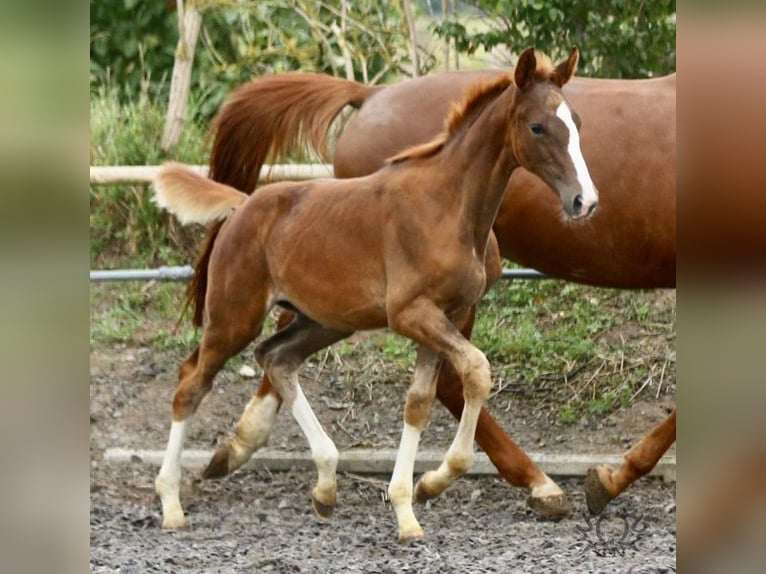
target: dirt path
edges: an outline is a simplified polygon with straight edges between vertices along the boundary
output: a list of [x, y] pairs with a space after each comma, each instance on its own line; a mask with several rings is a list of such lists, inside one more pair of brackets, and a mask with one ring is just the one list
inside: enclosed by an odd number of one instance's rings
[[[108, 464], [101, 458], [107, 447], [162, 448], [166, 442], [179, 353], [142, 346], [116, 345], [91, 352], [91, 568], [93, 572], [462, 572], [672, 572], [675, 558], [675, 487], [653, 479], [636, 484], [588, 533], [580, 480], [562, 481], [576, 508], [572, 517], [557, 522], [541, 520], [525, 508], [526, 493], [494, 477], [462, 479], [437, 500], [416, 510], [429, 539], [406, 547], [397, 544], [395, 516], [383, 497], [388, 477], [339, 477], [339, 508], [330, 523], [323, 524], [314, 518], [308, 499], [315, 473], [293, 472], [271, 474], [263, 469], [241, 471], [219, 482], [199, 482], [188, 472], [182, 497], [192, 526], [181, 532], [165, 532], [160, 529], [160, 508], [151, 486], [157, 469], [138, 461], [127, 465]], [[302, 384], [318, 415], [340, 449], [398, 446], [406, 378], [350, 385], [345, 374], [351, 366], [339, 364], [332, 358], [315, 360], [303, 373]], [[506, 429], [525, 449], [546, 452], [586, 452], [619, 453], [665, 416], [673, 397], [640, 401], [597, 422], [587, 421], [562, 427], [509, 391], [495, 394], [488, 405]], [[191, 425], [187, 447], [208, 449], [233, 426], [258, 381], [242, 378], [232, 367], [221, 374]], [[447, 448], [457, 425], [444, 409], [436, 405], [423, 438], [423, 448]], [[283, 450], [305, 450], [306, 444], [293, 419], [281, 412], [268, 446]], [[370, 365], [355, 372], [380, 379]], [[626, 521], [631, 528], [623, 540]]]
[[[156, 469], [142, 465], [95, 465], [91, 485], [91, 572], [312, 572], [417, 573], [543, 572], [654, 573], [675, 571], [675, 512], [673, 487], [656, 480], [647, 481], [630, 490], [600, 523], [586, 523], [579, 480], [562, 483], [576, 505], [574, 516], [557, 522], [539, 519], [524, 507], [524, 493], [495, 478], [463, 478], [440, 498], [416, 510], [428, 537], [424, 542], [401, 546], [396, 540], [395, 515], [382, 498], [387, 477], [339, 477], [339, 505], [330, 523], [319, 523], [308, 502], [314, 474], [295, 471], [271, 474], [266, 470], [241, 471], [222, 481], [186, 481], [182, 494], [191, 527], [179, 532], [162, 531], [159, 507], [151, 486]], [[625, 522], [619, 515], [626, 515], [631, 530], [623, 540]]]

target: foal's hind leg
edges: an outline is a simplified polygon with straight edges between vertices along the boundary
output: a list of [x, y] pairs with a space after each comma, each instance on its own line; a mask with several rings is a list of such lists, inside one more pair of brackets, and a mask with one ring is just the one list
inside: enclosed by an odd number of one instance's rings
[[[268, 375], [265, 374], [256, 393], [249, 401], [235, 428], [235, 432], [220, 443], [203, 474], [205, 479], [219, 478], [227, 475], [243, 465], [249, 460], [254, 452], [266, 444], [275, 421], [277, 413], [282, 403], [282, 399], [273, 387]], [[286, 328], [296, 316], [293, 312], [285, 310], [280, 313], [277, 328], [279, 330]]]
[[263, 318], [264, 307], [250, 307], [248, 315], [250, 321], [242, 321], [243, 310], [225, 307], [214, 312], [209, 312], [210, 320], [204, 331], [200, 345], [182, 364], [179, 370], [179, 384], [173, 400], [173, 418], [167, 447], [161, 468], [155, 482], [155, 489], [162, 502], [164, 528], [178, 528], [187, 525], [180, 501], [181, 457], [188, 419], [193, 415], [202, 400], [212, 387], [214, 377], [228, 359], [240, 351], [255, 338], [260, 330]]
[[315, 352], [347, 337], [353, 333], [323, 327], [300, 313], [289, 326], [258, 345], [256, 349], [256, 358], [267, 373], [277, 391], [307, 437], [318, 474], [317, 483], [312, 492], [313, 509], [321, 519], [330, 519], [335, 506], [337, 485], [335, 473], [338, 459], [338, 452], [333, 442], [323, 429], [311, 408], [298, 382], [297, 371], [306, 358]]

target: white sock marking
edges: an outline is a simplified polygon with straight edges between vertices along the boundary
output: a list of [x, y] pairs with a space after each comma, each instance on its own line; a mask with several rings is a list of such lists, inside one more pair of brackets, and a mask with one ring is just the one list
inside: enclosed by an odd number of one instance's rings
[[408, 485], [411, 489], [412, 484], [415, 460], [421, 433], [421, 430], [409, 424], [405, 423], [403, 428], [401, 440], [395, 463], [390, 484], [389, 492], [390, 496], [393, 492], [402, 492], [406, 490]]
[[181, 469], [180, 465], [183, 446], [186, 435], [186, 426], [187, 420], [181, 421], [173, 421], [171, 427], [168, 443], [162, 465], [159, 474], [166, 483], [176, 483], [180, 481]]
[[308, 440], [313, 457], [317, 465], [321, 480], [323, 471], [334, 474], [338, 458], [338, 452], [333, 442], [324, 430], [310, 406], [300, 386], [296, 384], [296, 394], [292, 409], [292, 413]]

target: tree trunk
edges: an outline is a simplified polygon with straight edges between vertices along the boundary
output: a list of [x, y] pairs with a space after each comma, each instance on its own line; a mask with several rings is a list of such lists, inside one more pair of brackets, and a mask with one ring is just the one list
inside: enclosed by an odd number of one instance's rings
[[[449, 71], [449, 56], [450, 52], [449, 39], [445, 37], [444, 44], [444, 55], [443, 59], [444, 67], [444, 71]], [[442, 22], [446, 21], [449, 11], [449, 0], [441, 0], [442, 16]]]
[[417, 42], [416, 31], [413, 13], [411, 0], [403, 0], [403, 5], [409, 33], [410, 45], [413, 70], [413, 77], [419, 76], [419, 58], [417, 48]]
[[188, 105], [188, 98], [194, 54], [202, 19], [201, 15], [195, 8], [191, 7], [184, 10], [183, 1], [178, 0], [179, 39], [176, 51], [171, 83], [169, 103], [161, 145], [163, 151], [168, 152], [178, 143], [184, 127]]

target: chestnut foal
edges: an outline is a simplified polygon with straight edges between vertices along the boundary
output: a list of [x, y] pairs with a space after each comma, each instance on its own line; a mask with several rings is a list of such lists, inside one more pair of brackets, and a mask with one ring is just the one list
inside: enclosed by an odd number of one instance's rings
[[[314, 511], [328, 519], [335, 505], [337, 449], [316, 418], [298, 383], [297, 370], [308, 356], [360, 330], [388, 327], [417, 343], [415, 374], [406, 398], [402, 438], [389, 488], [402, 542], [425, 535], [414, 514], [412, 477], [418, 443], [436, 393], [436, 380], [443, 361], [448, 362], [462, 380], [465, 403], [456, 435], [439, 468], [423, 474], [413, 492], [418, 500], [437, 496], [471, 467], [477, 418], [492, 385], [488, 360], [459, 330], [469, 321], [472, 307], [500, 272], [499, 252], [491, 230], [511, 172], [521, 166], [537, 175], [558, 193], [566, 219], [586, 219], [598, 204], [598, 195], [580, 151], [577, 119], [560, 90], [575, 72], [579, 51], [554, 68], [548, 58], [530, 48], [522, 53], [514, 73], [477, 86], [449, 116], [444, 133], [428, 143], [403, 151], [379, 171], [363, 178], [272, 184], [250, 195], [203, 177], [177, 164], [166, 165], [155, 181], [156, 201], [184, 222], [212, 223], [187, 296], [195, 305], [194, 324], [205, 324], [200, 345], [181, 365], [168, 446], [155, 486], [163, 505], [163, 527], [176, 528], [186, 524], [179, 497], [180, 459], [187, 423], [225, 362], [259, 336], [266, 314], [277, 304], [295, 311], [295, 318], [287, 327], [256, 346], [255, 356], [308, 439], [319, 477], [312, 493]], [[258, 406], [245, 411], [238, 427], [246, 436], [271, 421], [257, 419]]]

